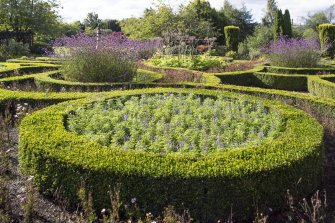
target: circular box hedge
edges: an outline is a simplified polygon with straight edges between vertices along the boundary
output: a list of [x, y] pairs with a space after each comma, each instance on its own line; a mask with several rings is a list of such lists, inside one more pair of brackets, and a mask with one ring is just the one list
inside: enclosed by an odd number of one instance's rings
[[[315, 120], [305, 113], [286, 105], [266, 100], [262, 102], [271, 109], [277, 109], [285, 120], [286, 129], [275, 139], [260, 146], [239, 148], [224, 152], [216, 152], [212, 154], [195, 156], [175, 154], [162, 155], [135, 151], [125, 151], [115, 148], [104, 147], [95, 142], [84, 137], [67, 131], [66, 126], [67, 115], [74, 110], [105, 98], [133, 95], [164, 93], [191, 93], [215, 97], [219, 95], [223, 95], [228, 98], [238, 98], [242, 95], [222, 91], [175, 89], [161, 89], [157, 88], [126, 91], [120, 91], [80, 100], [62, 103], [34, 113], [23, 120], [20, 129], [19, 151], [21, 170], [25, 173], [35, 176], [35, 181], [41, 190], [48, 194], [53, 194], [57, 191], [61, 196], [72, 204], [77, 203], [77, 192], [83, 180], [88, 190], [92, 192], [95, 206], [97, 210], [110, 205], [108, 190], [121, 183], [122, 202], [127, 203], [131, 198], [136, 197], [141, 210], [159, 213], [168, 205], [174, 205], [178, 211], [189, 209], [193, 217], [202, 221], [213, 221], [228, 215], [232, 207], [235, 218], [244, 219], [250, 216], [256, 209], [262, 211], [269, 207], [275, 209], [284, 207], [286, 203], [285, 195], [288, 188], [297, 199], [304, 197], [319, 185], [322, 176], [324, 155], [323, 146], [323, 129]], [[261, 100], [254, 97], [248, 96], [248, 100], [254, 101]]]

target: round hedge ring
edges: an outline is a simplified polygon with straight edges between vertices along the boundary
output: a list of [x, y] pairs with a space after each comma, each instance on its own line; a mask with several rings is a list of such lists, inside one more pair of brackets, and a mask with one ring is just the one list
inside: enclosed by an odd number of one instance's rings
[[87, 83], [68, 81], [57, 78], [61, 75], [57, 72], [40, 75], [35, 77], [35, 82], [39, 90], [43, 90], [47, 89], [50, 91], [83, 91], [87, 92], [92, 91], [109, 91], [115, 89], [119, 89], [130, 88], [134, 87], [152, 83], [162, 78], [163, 75], [153, 72], [139, 69], [137, 72], [138, 75], [134, 78], [133, 82], [125, 83], [126, 82], [114, 83]]
[[[156, 88], [126, 91], [117, 91], [74, 101], [66, 102], [38, 111], [26, 117], [21, 123], [20, 130], [19, 150], [21, 170], [25, 173], [35, 176], [35, 181], [39, 188], [47, 194], [60, 193], [61, 197], [74, 204], [78, 201], [77, 192], [83, 181], [87, 190], [91, 190], [96, 210], [108, 207], [110, 203], [108, 191], [117, 185], [121, 184], [121, 198], [124, 205], [130, 202], [136, 196], [137, 204], [143, 212], [152, 212], [158, 214], [168, 205], [173, 205], [178, 211], [189, 209], [192, 217], [203, 222], [213, 221], [229, 215], [231, 207], [235, 217], [239, 219], [248, 218], [257, 208], [261, 211], [269, 208], [278, 209], [286, 206], [285, 194], [288, 189], [298, 199], [307, 195], [319, 185], [323, 170], [323, 129], [314, 119], [304, 112], [280, 103], [240, 94], [212, 90]], [[276, 136], [257, 145], [249, 144], [242, 147], [225, 150], [216, 150], [207, 153], [169, 152], [165, 153], [133, 149], [129, 150], [111, 145], [103, 145], [94, 139], [68, 130], [70, 117], [74, 115], [78, 110], [90, 108], [99, 101], [116, 99], [121, 97], [126, 98], [164, 94], [166, 93], [180, 95], [196, 95], [202, 98], [237, 100], [242, 97], [249, 102], [257, 104], [261, 101], [268, 111], [276, 111], [280, 115], [282, 128]]]

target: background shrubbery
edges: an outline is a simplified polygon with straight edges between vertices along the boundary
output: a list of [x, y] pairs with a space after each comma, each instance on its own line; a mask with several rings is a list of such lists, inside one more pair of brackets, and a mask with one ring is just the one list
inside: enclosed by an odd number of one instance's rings
[[6, 44], [0, 45], [0, 60], [5, 60], [13, 58], [15, 58], [23, 56], [28, 56], [30, 52], [29, 47], [27, 44], [24, 44], [20, 42], [16, 42], [16, 41], [12, 39]]

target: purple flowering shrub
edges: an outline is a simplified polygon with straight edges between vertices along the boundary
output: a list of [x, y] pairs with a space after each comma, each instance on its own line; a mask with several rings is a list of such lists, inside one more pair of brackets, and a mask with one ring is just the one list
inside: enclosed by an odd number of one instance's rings
[[76, 36], [66, 37], [56, 40], [53, 44], [54, 54], [55, 56], [64, 58], [62, 69], [62, 76], [67, 80], [85, 82], [129, 82], [133, 80], [137, 70], [137, 61], [143, 58], [147, 58], [154, 54], [161, 45], [159, 40], [147, 41], [138, 41], [129, 39], [120, 33], [114, 33], [107, 35], [100, 35], [99, 37], [80, 34]]
[[130, 82], [135, 77], [137, 70], [136, 61], [132, 58], [128, 57], [121, 52], [117, 51], [113, 51], [106, 49], [95, 50], [97, 49], [84, 48], [86, 49], [77, 50], [73, 51], [68, 59], [64, 61], [61, 69], [62, 77], [66, 80], [84, 82]]
[[315, 39], [305, 40], [306, 39], [292, 38], [289, 39], [285, 38], [280, 39], [271, 43], [269, 47], [265, 49], [265, 52], [268, 56], [270, 60], [272, 65], [276, 66], [285, 67], [299, 68], [306, 67], [317, 67], [321, 59], [321, 53], [320, 46], [319, 42]]

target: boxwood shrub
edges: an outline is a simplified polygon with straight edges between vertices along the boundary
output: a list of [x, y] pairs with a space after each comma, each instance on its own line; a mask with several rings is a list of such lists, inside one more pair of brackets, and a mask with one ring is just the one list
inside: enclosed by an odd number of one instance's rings
[[[322, 138], [323, 134], [322, 127], [311, 117], [303, 112], [283, 104], [276, 102], [264, 100], [264, 104], [270, 108], [277, 109], [286, 121], [286, 129], [279, 137], [268, 143], [255, 147], [247, 147], [206, 155], [195, 156], [175, 154], [155, 154], [136, 151], [124, 151], [117, 148], [108, 148], [84, 137], [67, 131], [65, 125], [67, 115], [76, 109], [90, 104], [97, 100], [121, 96], [160, 93], [192, 93], [215, 97], [221, 94], [229, 98], [237, 98], [242, 95], [223, 91], [176, 89], [161, 89], [157, 88], [128, 91], [115, 91], [111, 93], [80, 100], [62, 103], [34, 113], [25, 118], [20, 127], [19, 153], [21, 169], [23, 173], [35, 176], [35, 181], [41, 190], [48, 194], [60, 191], [62, 197], [74, 205], [77, 201], [77, 191], [83, 180], [93, 195], [95, 208], [99, 210], [109, 205], [108, 189], [121, 182], [122, 187], [122, 201], [125, 203], [135, 196], [143, 212], [151, 211], [157, 214], [161, 212], [166, 205], [173, 205], [179, 210], [189, 209], [192, 216], [201, 221], [214, 221], [230, 213], [231, 207], [234, 212], [234, 216], [239, 219], [244, 219], [252, 215], [253, 211], [257, 208], [262, 211], [268, 208], [278, 209], [286, 205], [285, 193], [288, 188], [298, 200], [305, 196], [319, 185], [322, 176], [324, 155]], [[250, 96], [249, 101], [260, 100]], [[243, 90], [243, 86], [237, 89]]]
[[327, 75], [325, 76], [320, 76], [310, 77], [308, 80], [308, 91], [314, 95], [322, 97], [335, 99], [335, 75]]
[[163, 75], [155, 72], [138, 69], [137, 73], [139, 74], [134, 78], [133, 82], [129, 82], [127, 83], [123, 82], [117, 83], [88, 83], [76, 82], [59, 79], [60, 75], [58, 72], [50, 73], [46, 73], [42, 75], [35, 76], [35, 82], [39, 91], [43, 91], [47, 89], [50, 91], [82, 91], [86, 92], [105, 91], [109, 91], [115, 89], [121, 89], [142, 88], [148, 84], [152, 83], [162, 78]]
[[0, 69], [0, 78], [2, 78], [14, 76], [18, 76], [23, 75], [36, 73], [45, 71], [56, 70], [60, 67], [56, 65], [46, 64], [24, 64], [2, 63], [0, 64], [5, 66]]
[[261, 72], [236, 72], [234, 73], [220, 74], [216, 74], [217, 77], [220, 78], [222, 84], [228, 84], [244, 86], [249, 86], [265, 88], [282, 90], [291, 91], [307, 91], [307, 75], [299, 75], [281, 74]]
[[265, 66], [263, 72], [277, 73], [280, 74], [294, 74], [313, 75], [332, 74], [332, 73], [335, 74], [335, 68], [330, 67], [312, 68], [293, 68], [281, 67], [269, 66]]

